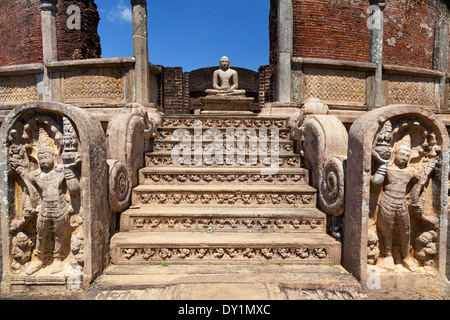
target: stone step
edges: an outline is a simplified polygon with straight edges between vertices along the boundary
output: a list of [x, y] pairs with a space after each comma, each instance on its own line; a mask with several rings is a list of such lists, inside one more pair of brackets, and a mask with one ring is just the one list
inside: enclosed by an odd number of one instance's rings
[[202, 139], [206, 140], [219, 139], [234, 141], [240, 139], [244, 140], [255, 139], [265, 139], [269, 141], [272, 139], [277, 139], [280, 141], [290, 141], [290, 129], [285, 128], [280, 129], [276, 128], [250, 128], [246, 129], [240, 128], [207, 128], [203, 127], [196, 129], [192, 127], [181, 127], [177, 128], [173, 127], [168, 127], [160, 126], [158, 130], [156, 137], [157, 140], [174, 141], [178, 141], [185, 140], [190, 138], [199, 140]]
[[[247, 150], [258, 151], [260, 147], [262, 151], [268, 151], [272, 150], [280, 152], [294, 152], [294, 141], [280, 141], [276, 144], [272, 145], [270, 139], [265, 143], [249, 143], [248, 138], [242, 146], [242, 142], [234, 141], [230, 144], [224, 139], [223, 142], [219, 143], [213, 140], [202, 140], [201, 143], [196, 144], [193, 139], [190, 143], [192, 153], [196, 150], [208, 151], [233, 149], [234, 151], [240, 150]], [[153, 151], [157, 152], [158, 151], [172, 151], [176, 146], [179, 150], [181, 148], [180, 141], [160, 140], [155, 140], [153, 143]]]
[[260, 168], [244, 167], [233, 168], [223, 167], [189, 167], [178, 166], [174, 167], [145, 167], [139, 171], [139, 183], [147, 185], [182, 184], [210, 185], [217, 184], [242, 184], [251, 185], [255, 184], [262, 185], [272, 184], [295, 185], [304, 185], [309, 183], [309, 170], [302, 168], [279, 168], [276, 174], [263, 175]]
[[[163, 266], [151, 263], [143, 265], [111, 265], [95, 282], [86, 293], [85, 298], [91, 300], [228, 300], [358, 300], [366, 298], [360, 283], [341, 266], [337, 265], [316, 266], [300, 265], [281, 265], [266, 263], [255, 265], [229, 265], [225, 267], [221, 265], [175, 265]], [[272, 308], [265, 311], [272, 312]], [[222, 308], [218, 314], [222, 314]]]
[[154, 152], [145, 154], [145, 160], [146, 166], [168, 166], [172, 165], [216, 167], [224, 166], [227, 167], [241, 167], [239, 166], [253, 167], [257, 166], [278, 168], [298, 168], [301, 164], [301, 159], [300, 155], [292, 153], [279, 153], [278, 155], [269, 153], [265, 154], [252, 153], [246, 152], [241, 155], [236, 152], [229, 157], [224, 151], [222, 158], [221, 157], [222, 163], [216, 163], [221, 160], [215, 153], [195, 155], [192, 152], [190, 156], [186, 152], [182, 152], [173, 156], [171, 152]]
[[167, 206], [158, 206], [150, 208], [145, 207], [130, 209], [121, 214], [120, 223], [120, 231], [127, 232], [216, 232], [271, 233], [326, 233], [326, 215], [317, 209], [301, 209], [257, 208], [253, 209], [243, 208], [223, 208], [198, 206], [191, 208], [187, 211], [183, 208]]
[[316, 189], [305, 185], [201, 185], [140, 185], [133, 189], [132, 198], [132, 206], [153, 206], [159, 204], [181, 206], [205, 205], [225, 207], [230, 206], [236, 207], [255, 208], [273, 207], [280, 208], [315, 208], [316, 200]]
[[279, 233], [220, 233], [166, 232], [119, 232], [111, 238], [111, 262], [116, 265], [156, 263], [175, 264], [258, 264], [265, 263], [321, 265], [340, 265], [341, 253], [341, 243], [325, 234]]
[[[231, 128], [252, 129], [263, 128], [273, 128], [284, 129], [288, 128], [287, 119], [282, 117], [264, 116], [215, 115], [178, 115], [176, 116], [164, 116], [162, 126], [166, 128], [193, 128], [200, 125], [204, 128], [224, 128], [222, 129]], [[199, 121], [196, 124], [195, 121]]]

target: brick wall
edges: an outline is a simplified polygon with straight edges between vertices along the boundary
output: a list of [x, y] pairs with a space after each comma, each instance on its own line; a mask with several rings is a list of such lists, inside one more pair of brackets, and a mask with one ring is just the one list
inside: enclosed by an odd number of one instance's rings
[[[101, 51], [100, 38], [97, 32], [97, 30], [100, 18], [96, 5], [93, 0], [65, 0], [59, 2], [58, 6], [57, 21], [58, 55], [58, 60], [71, 60], [95, 58], [101, 57]], [[67, 8], [71, 5], [75, 5], [79, 7], [81, 11], [81, 26], [80, 30], [74, 29], [70, 30], [67, 26], [67, 20], [70, 16], [71, 12], [67, 13]]]
[[441, 0], [388, 0], [384, 13], [385, 18], [384, 43], [384, 63], [391, 64], [432, 69], [434, 42], [434, 32], [440, 20], [444, 20], [450, 23], [448, 6]]
[[[369, 0], [292, 0], [294, 13], [293, 56], [300, 57], [334, 59], [367, 62], [369, 58], [369, 31], [367, 25]], [[450, 4], [445, 0], [386, 0], [384, 39], [384, 63], [432, 69], [434, 39], [434, 31], [440, 20], [450, 23], [449, 12]], [[276, 35], [277, 23], [276, 19], [277, 1], [271, 0], [270, 22], [269, 26], [270, 48], [270, 65], [276, 64], [276, 47], [277, 39]]]
[[294, 25], [293, 44], [293, 55], [300, 57], [335, 59], [367, 62], [369, 58], [369, 31], [367, 27], [367, 15], [368, 1], [356, 0], [330, 0], [326, 1], [318, 0], [292, 0], [294, 13], [293, 21]]
[[41, 62], [43, 58], [42, 53], [41, 22], [39, 6], [40, 2], [36, 0], [0, 0], [0, 66]]
[[161, 94], [160, 101], [165, 114], [178, 114], [189, 113], [189, 73], [183, 71], [182, 67], [162, 67], [161, 89], [160, 90]]
[[[42, 43], [41, 20], [39, 5], [40, 5], [40, 0], [0, 0], [0, 66], [42, 62], [43, 58], [42, 53]], [[100, 39], [97, 32], [99, 17], [94, 0], [66, 0], [58, 2], [57, 25], [58, 60], [69, 60], [100, 57], [101, 53]], [[81, 30], [68, 30], [66, 23], [68, 16], [66, 12], [68, 6], [73, 4], [79, 6], [81, 10]]]
[[259, 108], [263, 108], [265, 103], [273, 102], [273, 83], [274, 79], [271, 65], [265, 65], [267, 66], [262, 66], [258, 69], [259, 75], [258, 87], [259, 91], [258, 102]]
[[272, 66], [273, 65], [277, 63], [277, 22], [277, 5], [278, 1], [276, 0], [270, 0], [269, 26], [269, 35], [270, 51], [269, 62]]

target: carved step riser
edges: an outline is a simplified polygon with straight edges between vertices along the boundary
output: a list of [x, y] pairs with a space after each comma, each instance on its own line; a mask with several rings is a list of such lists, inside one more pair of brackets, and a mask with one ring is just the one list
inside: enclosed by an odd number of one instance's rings
[[200, 124], [204, 128], [208, 129], [211, 128], [220, 129], [235, 128], [235, 129], [239, 128], [244, 130], [251, 129], [271, 128], [282, 129], [288, 129], [287, 120], [283, 119], [246, 119], [242, 117], [229, 116], [225, 119], [214, 118], [204, 119], [194, 119], [170, 118], [163, 118], [162, 126], [175, 129], [180, 128], [194, 128], [195, 124], [195, 120], [200, 122], [197, 122], [197, 128]]
[[170, 264], [259, 264], [300, 264], [319, 265], [340, 264], [340, 245], [324, 245], [318, 244], [314, 246], [307, 246], [299, 244], [295, 246], [275, 246], [268, 244], [260, 246], [246, 246], [246, 245], [231, 247], [224, 246], [216, 247], [211, 246], [205, 247], [187, 246], [157, 247], [153, 247], [149, 245], [123, 246], [117, 246], [112, 251], [112, 263], [118, 265], [134, 265], [154, 263], [159, 264], [163, 263]]
[[[188, 128], [172, 128], [163, 127], [159, 128], [156, 136], [156, 140], [160, 140], [178, 142], [183, 140], [195, 139], [199, 141], [207, 140], [205, 141], [221, 139], [231, 141], [253, 141], [253, 139], [267, 141], [270, 143], [273, 139], [277, 139], [281, 142], [286, 142], [291, 140], [290, 131], [289, 129], [269, 129], [265, 128], [255, 129], [240, 129], [226, 128], [222, 129], [214, 128], [204, 128], [200, 129]], [[220, 134], [215, 132], [218, 130]]]
[[126, 232], [130, 231], [161, 232], [224, 232], [263, 233], [267, 232], [272, 233], [326, 233], [326, 222], [324, 217], [274, 217], [266, 218], [244, 217], [234, 217], [222, 218], [202, 216], [201, 218], [197, 217], [192, 217], [187, 214], [183, 217], [176, 216], [150, 217], [143, 215], [129, 215], [123, 214], [121, 218], [121, 231]]
[[308, 173], [288, 174], [262, 175], [257, 173], [245, 174], [216, 174], [212, 173], [198, 174], [189, 174], [187, 171], [186, 174], [140, 172], [140, 183], [148, 185], [161, 185], [184, 184], [206, 185], [225, 184], [266, 185], [280, 184], [283, 185], [304, 185], [308, 184]]
[[[223, 141], [223, 143], [218, 145], [213, 141], [203, 141], [197, 144], [193, 141], [191, 141], [191, 151], [193, 152], [197, 150], [200, 150], [204, 152], [210, 152], [216, 150], [221, 150], [226, 153], [227, 149], [231, 149], [235, 152], [243, 150], [246, 151], [257, 151], [260, 149], [264, 152], [270, 152], [272, 149], [276, 152], [293, 152], [294, 150], [293, 141], [280, 141], [277, 147], [276, 143], [273, 147], [270, 140], [268, 140], [267, 143], [262, 143], [260, 146], [259, 143], [249, 143], [247, 140], [243, 146], [240, 142], [234, 141], [232, 145], [227, 145], [227, 141]], [[171, 152], [174, 148], [179, 147], [179, 141], [168, 141], [160, 140], [154, 142], [153, 147], [153, 152]]]
[[316, 193], [312, 192], [282, 193], [272, 192], [256, 193], [244, 192], [237, 194], [223, 192], [196, 192], [193, 190], [190, 192], [165, 192], [133, 191], [132, 198], [132, 202], [134, 206], [145, 206], [160, 205], [164, 204], [178, 206], [201, 205], [219, 206], [223, 207], [238, 206], [253, 208], [275, 207], [282, 208], [315, 208], [316, 204]]
[[209, 157], [204, 156], [202, 157], [196, 157], [192, 154], [190, 158], [186, 155], [181, 154], [178, 156], [173, 157], [170, 155], [149, 153], [151, 154], [146, 154], [145, 161], [147, 166], [169, 166], [173, 165], [178, 166], [194, 166], [217, 167], [254, 167], [258, 166], [265, 167], [269, 169], [278, 167], [281, 168], [299, 168], [301, 163], [300, 155], [286, 155], [280, 154], [278, 158], [274, 156], [272, 158], [268, 155], [265, 157], [257, 155], [251, 155], [247, 154], [242, 156], [236, 154], [233, 156], [227, 157], [225, 153], [221, 160], [213, 154]]

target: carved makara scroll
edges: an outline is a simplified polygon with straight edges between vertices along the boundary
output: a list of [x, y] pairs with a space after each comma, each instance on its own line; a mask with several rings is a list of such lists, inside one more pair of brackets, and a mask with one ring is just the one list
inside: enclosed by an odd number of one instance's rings
[[[78, 247], [82, 246], [83, 210], [80, 201], [80, 182], [81, 159], [78, 150], [79, 141], [77, 133], [69, 119], [58, 115], [35, 115], [29, 119], [18, 121], [10, 131], [7, 143], [9, 154], [9, 183], [10, 197], [15, 200], [10, 203], [10, 211], [11, 269], [14, 274], [30, 276], [37, 274], [42, 275], [71, 273], [73, 269], [83, 270], [83, 257], [74, 257], [80, 254]], [[77, 243], [75, 255], [72, 249], [75, 239]], [[78, 262], [72, 263], [73, 258]]]
[[126, 209], [129, 205], [131, 194], [131, 189], [138, 184], [138, 172], [144, 165], [144, 154], [150, 150], [150, 139], [154, 138], [158, 128], [161, 124], [162, 120], [161, 115], [154, 108], [146, 108], [142, 105], [137, 103], [129, 103], [117, 114], [109, 122], [106, 134], [107, 138], [107, 151], [109, 170], [109, 195], [110, 209], [112, 213], [116, 213]]
[[345, 164], [347, 156], [347, 145], [348, 135], [345, 127], [337, 117], [328, 114], [328, 106], [324, 105], [319, 99], [310, 98], [304, 105], [298, 118], [293, 123], [291, 133], [295, 140], [305, 167], [311, 171], [311, 186], [318, 188], [318, 202], [319, 208], [325, 212], [329, 218], [328, 229], [331, 235], [337, 239], [342, 240], [342, 217], [344, 213], [344, 200]]

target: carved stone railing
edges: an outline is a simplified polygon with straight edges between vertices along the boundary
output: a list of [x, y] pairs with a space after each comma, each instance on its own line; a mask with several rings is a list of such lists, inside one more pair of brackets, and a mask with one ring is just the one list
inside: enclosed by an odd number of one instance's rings
[[[49, 100], [56, 102], [67, 103], [78, 106], [89, 111], [100, 121], [106, 123], [115, 114], [128, 103], [135, 101], [136, 87], [134, 76], [135, 57], [124, 57], [122, 58], [108, 58], [79, 60], [57, 61], [50, 62], [45, 65], [50, 78], [50, 87], [45, 89], [43, 82], [44, 72], [44, 67], [42, 63], [0, 67], [0, 123], [15, 106], [31, 101], [42, 100], [44, 96], [48, 96]], [[158, 78], [161, 71], [149, 62], [150, 103], [156, 103], [158, 99]]]
[[0, 67], [0, 107], [1, 111], [0, 118], [3, 120], [12, 108], [10, 105], [18, 105], [35, 100], [39, 100], [39, 97], [42, 96], [42, 82], [44, 66], [42, 63], [37, 63], [33, 64], [28, 64], [12, 66]]
[[75, 104], [124, 104], [128, 101], [132, 101], [133, 93], [133, 81], [132, 75], [135, 58], [109, 58], [107, 59], [95, 59], [51, 62], [47, 64], [51, 79], [51, 100]]
[[311, 171], [311, 177], [310, 184], [314, 187], [318, 189], [318, 207], [331, 217], [329, 232], [335, 237], [340, 239], [342, 234], [342, 225], [341, 221], [344, 211], [344, 200], [345, 164], [347, 156], [347, 151], [348, 135], [346, 129], [339, 119], [334, 116], [328, 114], [328, 106], [324, 105], [319, 99], [309, 99], [304, 105], [299, 116], [293, 121], [292, 130], [292, 135], [296, 143], [296, 148], [302, 157], [304, 166]]
[[[292, 101], [302, 105], [310, 98], [317, 98], [330, 107], [330, 115], [336, 115], [345, 125], [349, 126], [372, 106], [374, 106], [374, 79], [376, 68], [376, 63], [325, 59], [293, 57], [292, 62], [292, 80], [293, 86]], [[420, 106], [435, 111], [443, 111], [442, 104], [448, 106], [448, 102], [441, 103], [440, 85], [442, 78], [449, 78], [445, 73], [435, 70], [383, 64], [382, 105], [405, 104]], [[450, 125], [450, 116], [444, 112], [438, 115], [446, 125]]]
[[142, 105], [137, 103], [129, 103], [119, 113], [112, 118], [108, 125], [106, 134], [107, 154], [107, 160], [109, 167], [109, 200], [111, 213], [117, 213], [124, 210], [129, 206], [132, 188], [138, 184], [139, 169], [144, 168], [144, 161], [145, 153], [150, 151], [150, 141], [156, 134], [156, 130], [160, 126], [162, 121], [161, 114], [152, 108], [146, 108]]

